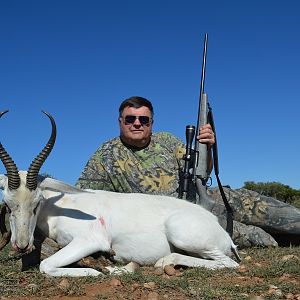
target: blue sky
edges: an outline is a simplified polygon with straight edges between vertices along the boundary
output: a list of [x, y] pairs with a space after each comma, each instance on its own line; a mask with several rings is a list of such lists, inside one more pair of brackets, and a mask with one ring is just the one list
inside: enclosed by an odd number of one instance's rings
[[[69, 183], [75, 183], [90, 156], [102, 142], [119, 134], [117, 119], [118, 106], [123, 99], [135, 95], [140, 95], [151, 100], [155, 109], [154, 131], [169, 131], [185, 140], [185, 125], [196, 124], [204, 33], [208, 33], [208, 47], [206, 81], [205, 89], [213, 108], [218, 138], [220, 174], [222, 183], [239, 189], [245, 181], [279, 181], [299, 190], [299, 131], [300, 9], [299, 1], [239, 1], [163, 0], [139, 1], [133, 0], [91, 1], [62, 0], [42, 1], [0, 0], [0, 110], [11, 110], [0, 121], [0, 140], [20, 169], [26, 169], [47, 141], [50, 134], [50, 123], [40, 110], [46, 110], [54, 116], [58, 129], [57, 141], [54, 149], [41, 170]], [[5, 172], [4, 166], [0, 165], [0, 173]]]

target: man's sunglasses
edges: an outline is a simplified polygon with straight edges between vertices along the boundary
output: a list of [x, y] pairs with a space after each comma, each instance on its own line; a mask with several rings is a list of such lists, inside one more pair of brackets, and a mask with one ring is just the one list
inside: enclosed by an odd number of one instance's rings
[[140, 116], [128, 115], [124, 117], [124, 119], [126, 124], [132, 124], [134, 123], [137, 118], [141, 124], [144, 125], [148, 125], [150, 122], [151, 118], [147, 116]]

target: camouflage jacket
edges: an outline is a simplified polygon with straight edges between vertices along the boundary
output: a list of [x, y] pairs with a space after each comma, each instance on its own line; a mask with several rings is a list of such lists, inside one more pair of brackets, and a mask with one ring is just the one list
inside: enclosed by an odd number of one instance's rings
[[87, 163], [81, 175], [76, 184], [79, 188], [99, 189], [126, 193], [137, 192], [151, 194], [160, 194], [178, 197], [179, 174], [181, 167], [182, 158], [185, 152], [185, 145], [180, 139], [169, 133], [165, 132], [159, 132], [152, 135], [150, 143], [146, 148], [140, 149], [131, 148], [124, 144], [118, 136], [100, 146]]

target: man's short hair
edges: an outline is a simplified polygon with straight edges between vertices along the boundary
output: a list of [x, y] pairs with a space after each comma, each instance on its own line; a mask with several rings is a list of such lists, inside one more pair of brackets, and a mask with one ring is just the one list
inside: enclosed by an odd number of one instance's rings
[[154, 112], [153, 107], [151, 102], [145, 98], [138, 96], [133, 96], [129, 98], [124, 100], [121, 104], [119, 108], [119, 116], [121, 117], [123, 111], [125, 107], [129, 106], [130, 107], [139, 108], [143, 106], [147, 106], [150, 111], [153, 118]]

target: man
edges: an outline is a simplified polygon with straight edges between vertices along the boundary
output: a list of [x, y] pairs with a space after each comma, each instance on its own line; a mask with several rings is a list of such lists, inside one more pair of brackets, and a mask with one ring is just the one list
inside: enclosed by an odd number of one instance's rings
[[[120, 136], [105, 143], [95, 152], [86, 165], [76, 185], [81, 188], [98, 189], [127, 193], [134, 192], [153, 194], [159, 194], [178, 197], [179, 178], [182, 167], [182, 159], [185, 152], [185, 146], [181, 140], [169, 133], [163, 132], [152, 133], [154, 113], [151, 102], [144, 98], [135, 96], [123, 101], [119, 108], [119, 116]], [[272, 198], [268, 198], [243, 189], [234, 191], [225, 189], [234, 212], [234, 226], [233, 239], [240, 246], [261, 246], [278, 245], [273, 237], [267, 233], [263, 229], [273, 234], [279, 232], [285, 236], [292, 235], [291, 239], [299, 237], [300, 229], [300, 212], [295, 208]], [[212, 169], [211, 148], [215, 141], [214, 135], [211, 126], [208, 124], [201, 128], [197, 138], [199, 142], [207, 145], [208, 153], [208, 174]], [[211, 211], [219, 217], [221, 225], [225, 228], [224, 217], [226, 211], [223, 205], [217, 202]], [[187, 199], [193, 201], [194, 194], [191, 188], [192, 193], [187, 195]], [[213, 190], [214, 199], [219, 200], [219, 196]], [[286, 217], [282, 217], [283, 210]]]
[[[152, 194], [160, 194], [178, 197], [178, 190], [179, 174], [182, 167], [182, 158], [185, 151], [185, 147], [181, 140], [169, 133], [164, 132], [156, 133], [152, 133], [154, 112], [151, 102], [142, 97], [132, 97], [122, 102], [119, 109], [119, 116], [120, 136], [113, 139], [103, 144], [95, 153], [88, 162], [76, 185], [82, 188], [100, 189], [121, 192], [136, 192]], [[199, 141], [208, 145], [209, 153], [211, 146], [215, 143], [214, 134], [209, 123], [199, 130], [200, 132], [198, 138]], [[212, 169], [211, 159], [209, 159], [208, 166], [208, 170]]]

